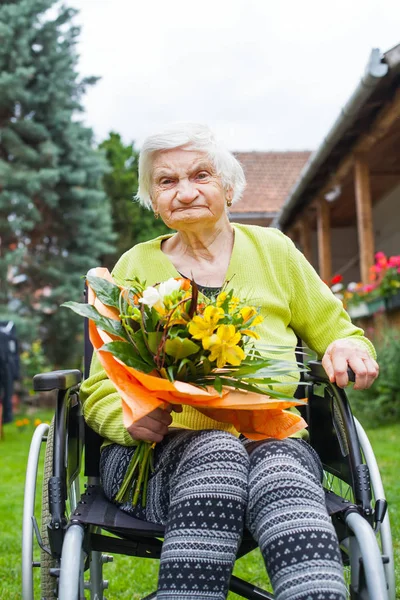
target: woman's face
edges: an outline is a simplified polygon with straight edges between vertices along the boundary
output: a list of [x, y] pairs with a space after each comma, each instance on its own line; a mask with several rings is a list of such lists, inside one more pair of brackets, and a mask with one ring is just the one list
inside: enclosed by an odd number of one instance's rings
[[195, 230], [202, 227], [208, 228], [223, 219], [228, 221], [225, 208], [227, 200], [232, 198], [232, 190], [225, 191], [208, 156], [203, 152], [180, 149], [174, 149], [155, 153], [153, 160], [151, 197], [154, 210], [158, 213], [168, 227], [178, 230]]

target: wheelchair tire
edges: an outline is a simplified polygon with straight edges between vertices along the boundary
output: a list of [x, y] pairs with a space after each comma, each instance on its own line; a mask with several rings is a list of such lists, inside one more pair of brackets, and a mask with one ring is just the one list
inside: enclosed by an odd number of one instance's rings
[[40, 565], [34, 559], [34, 553], [33, 551], [35, 538], [34, 531], [34, 527], [36, 496], [36, 492], [38, 476], [38, 470], [42, 445], [47, 439], [49, 426], [43, 422], [35, 430], [31, 442], [28, 457], [25, 481], [24, 494], [22, 537], [22, 596], [24, 600], [34, 600], [34, 587], [33, 568]]
[[[352, 548], [349, 544], [349, 539], [345, 540], [342, 546], [342, 554], [344, 561], [344, 572], [348, 593], [347, 600], [380, 600], [385, 596], [383, 591], [371, 591], [370, 587], [358, 565], [360, 560], [365, 561], [364, 555], [369, 555], [375, 546], [376, 558], [380, 551], [389, 561], [384, 566], [383, 572], [378, 569], [376, 577], [386, 583], [381, 585], [388, 588], [387, 600], [395, 600], [395, 583], [393, 550], [389, 518], [387, 513], [381, 528], [375, 537], [371, 536], [369, 543], [361, 547], [352, 540]], [[371, 478], [370, 482], [373, 499], [385, 497], [382, 483], [373, 450], [366, 434], [359, 422], [355, 419], [361, 449], [370, 472]], [[329, 473], [324, 473], [324, 487], [334, 492], [350, 502], [354, 502], [353, 492], [350, 486]], [[356, 576], [355, 590], [351, 584], [355, 573], [359, 573], [359, 580]]]
[[[41, 536], [44, 546], [49, 546], [49, 541], [47, 525], [51, 518], [49, 510], [48, 485], [48, 480], [52, 477], [53, 463], [54, 429], [54, 419], [53, 417], [48, 433], [45, 453], [43, 475], [42, 498]], [[41, 548], [41, 566], [40, 570], [41, 588], [41, 600], [54, 600], [55, 597], [56, 579], [50, 575], [50, 569], [56, 567], [56, 560]]]

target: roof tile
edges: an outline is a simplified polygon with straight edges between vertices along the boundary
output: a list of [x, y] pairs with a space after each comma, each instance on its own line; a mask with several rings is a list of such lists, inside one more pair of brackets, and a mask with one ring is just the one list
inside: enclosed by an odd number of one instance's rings
[[233, 206], [232, 213], [267, 212], [275, 213], [280, 210], [289, 192], [298, 178], [312, 151], [300, 151], [262, 152], [254, 151], [252, 152], [234, 152], [235, 157], [240, 161], [245, 173], [247, 184], [242, 199]]

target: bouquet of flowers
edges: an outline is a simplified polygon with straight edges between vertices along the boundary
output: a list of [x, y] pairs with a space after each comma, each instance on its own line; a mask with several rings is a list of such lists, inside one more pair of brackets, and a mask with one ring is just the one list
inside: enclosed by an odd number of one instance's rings
[[[196, 282], [181, 278], [173, 279], [151, 286], [136, 279], [128, 280], [126, 286], [118, 286], [106, 269], [96, 268], [87, 275], [88, 305], [69, 301], [62, 305], [89, 319], [89, 335], [103, 368], [121, 396], [124, 423], [126, 427], [166, 403], [190, 405], [215, 420], [230, 423], [239, 431], [251, 439], [263, 439], [267, 437], [284, 438], [307, 425], [300, 416], [284, 409], [306, 401], [291, 398], [278, 390], [283, 380], [296, 382], [300, 368], [297, 363], [285, 361], [279, 356], [289, 348], [260, 346], [255, 343], [259, 338], [256, 327], [263, 320], [258, 308], [238, 299], [232, 290], [223, 290], [215, 298], [209, 299], [200, 294]], [[137, 502], [141, 489], [145, 503], [145, 490], [151, 464], [151, 443], [139, 442], [127, 477], [117, 499], [122, 501], [133, 489], [133, 505]]]

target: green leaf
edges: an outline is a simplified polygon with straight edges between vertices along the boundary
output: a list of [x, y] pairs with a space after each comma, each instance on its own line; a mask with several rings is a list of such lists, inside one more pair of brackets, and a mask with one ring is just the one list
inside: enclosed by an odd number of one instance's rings
[[119, 287], [103, 278], [92, 275], [88, 275], [87, 280], [89, 284], [101, 302], [106, 305], [119, 309], [119, 303], [120, 291]]
[[125, 331], [120, 322], [103, 316], [91, 305], [87, 304], [82, 304], [70, 301], [62, 304], [61, 306], [69, 308], [78, 314], [93, 321], [100, 329], [109, 333], [127, 340], [129, 339]]
[[[222, 377], [218, 377], [223, 385], [230, 386], [235, 388], [270, 396], [273, 399], [286, 401], [288, 400], [293, 401], [293, 397], [283, 393], [279, 392], [274, 388], [264, 387], [260, 387], [256, 385], [253, 385], [243, 380], [238, 380]], [[271, 383], [278, 384], [278, 382], [273, 382]]]
[[208, 358], [204, 356], [202, 358], [202, 370], [205, 376], [209, 374], [211, 372], [212, 368], [211, 364]]
[[175, 338], [174, 340], [169, 339], [166, 341], [165, 348], [165, 353], [170, 356], [177, 359], [185, 358], [198, 352], [201, 347], [192, 341], [188, 339]]
[[174, 366], [172, 365], [168, 367], [167, 370], [169, 378], [170, 381], [172, 382], [176, 381], [175, 380]]
[[219, 376], [216, 376], [212, 384], [217, 392], [220, 394], [222, 393], [222, 389], [223, 385], [222, 380]]
[[110, 353], [121, 361], [127, 366], [134, 368], [145, 373], [149, 373], [154, 370], [155, 367], [148, 364], [139, 357], [130, 343], [118, 341], [115, 341], [104, 345], [99, 349]]
[[153, 356], [147, 347], [144, 339], [144, 335], [142, 330], [138, 330], [133, 336], [133, 341], [137, 348], [138, 352], [140, 356], [145, 362], [154, 367], [154, 360]]
[[195, 366], [193, 362], [193, 361], [188, 358], [183, 358], [179, 364], [179, 366], [177, 372], [177, 379], [180, 379], [182, 376], [186, 381], [186, 377], [187, 369], [189, 369], [191, 377], [193, 381], [196, 381], [197, 375], [196, 367]]
[[155, 355], [156, 354], [163, 335], [161, 332], [149, 332], [147, 335], [147, 340], [150, 351]]

